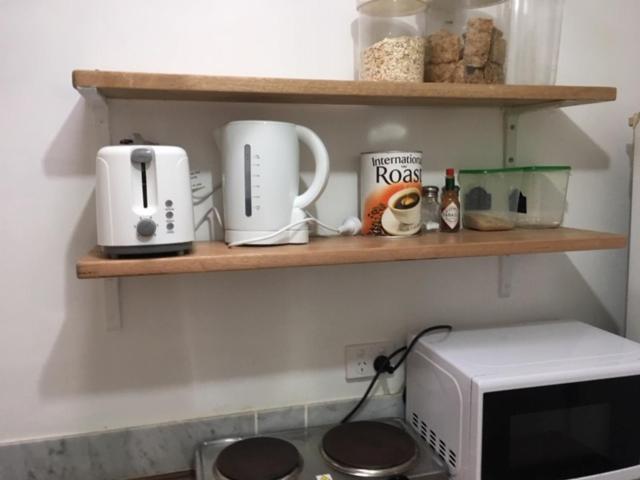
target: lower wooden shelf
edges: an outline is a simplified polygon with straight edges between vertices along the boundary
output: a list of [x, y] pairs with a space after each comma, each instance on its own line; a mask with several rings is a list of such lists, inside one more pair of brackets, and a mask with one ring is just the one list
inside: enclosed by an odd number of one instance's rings
[[566, 228], [544, 230], [515, 230], [503, 232], [480, 232], [468, 230], [455, 234], [438, 233], [399, 239], [379, 237], [343, 237], [313, 238], [310, 244], [262, 247], [239, 247], [229, 248], [222, 242], [196, 242], [193, 252], [187, 255], [157, 258], [115, 259], [105, 258], [97, 247], [79, 260], [76, 266], [77, 276], [82, 279], [241, 270], [246, 270], [285, 267], [349, 264], [446, 258], [491, 256], [623, 248], [627, 242], [626, 237], [622, 235]]

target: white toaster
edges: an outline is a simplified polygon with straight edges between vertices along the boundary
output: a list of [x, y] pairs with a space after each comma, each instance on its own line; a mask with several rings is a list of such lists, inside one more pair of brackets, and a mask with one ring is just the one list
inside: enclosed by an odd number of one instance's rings
[[106, 146], [98, 151], [96, 162], [96, 196], [98, 245], [102, 247], [104, 253], [112, 257], [153, 254], [182, 253], [190, 251], [194, 237], [194, 222], [190, 180], [190, 172], [187, 154], [182, 148], [171, 146], [141, 145]]

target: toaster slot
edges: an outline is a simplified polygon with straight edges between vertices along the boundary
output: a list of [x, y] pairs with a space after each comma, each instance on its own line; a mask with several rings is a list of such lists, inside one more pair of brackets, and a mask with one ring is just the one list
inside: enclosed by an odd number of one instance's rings
[[148, 207], [148, 200], [147, 183], [146, 166], [143, 162], [140, 166], [141, 168], [141, 183], [142, 191], [143, 203], [143, 207], [146, 208]]
[[156, 162], [155, 153], [153, 149], [149, 148], [136, 148], [131, 153], [131, 193], [133, 201], [133, 206], [138, 215], [150, 215], [155, 213], [149, 209], [154, 209], [157, 204], [157, 171], [155, 166]]

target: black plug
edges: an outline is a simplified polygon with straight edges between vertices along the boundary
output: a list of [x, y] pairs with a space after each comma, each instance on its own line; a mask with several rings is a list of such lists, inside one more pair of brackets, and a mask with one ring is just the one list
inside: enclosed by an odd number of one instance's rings
[[376, 372], [381, 373], [388, 373], [392, 374], [394, 371], [391, 365], [388, 357], [384, 355], [378, 355], [374, 360], [373, 365]]

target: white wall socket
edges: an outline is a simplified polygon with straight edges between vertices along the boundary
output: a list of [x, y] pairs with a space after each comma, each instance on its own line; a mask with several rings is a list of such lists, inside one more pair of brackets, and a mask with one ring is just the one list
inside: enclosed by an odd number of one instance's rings
[[362, 380], [372, 378], [375, 374], [375, 370], [373, 364], [376, 357], [380, 355], [389, 355], [393, 350], [393, 342], [379, 342], [375, 343], [352, 345], [345, 346], [345, 370], [346, 380]]

